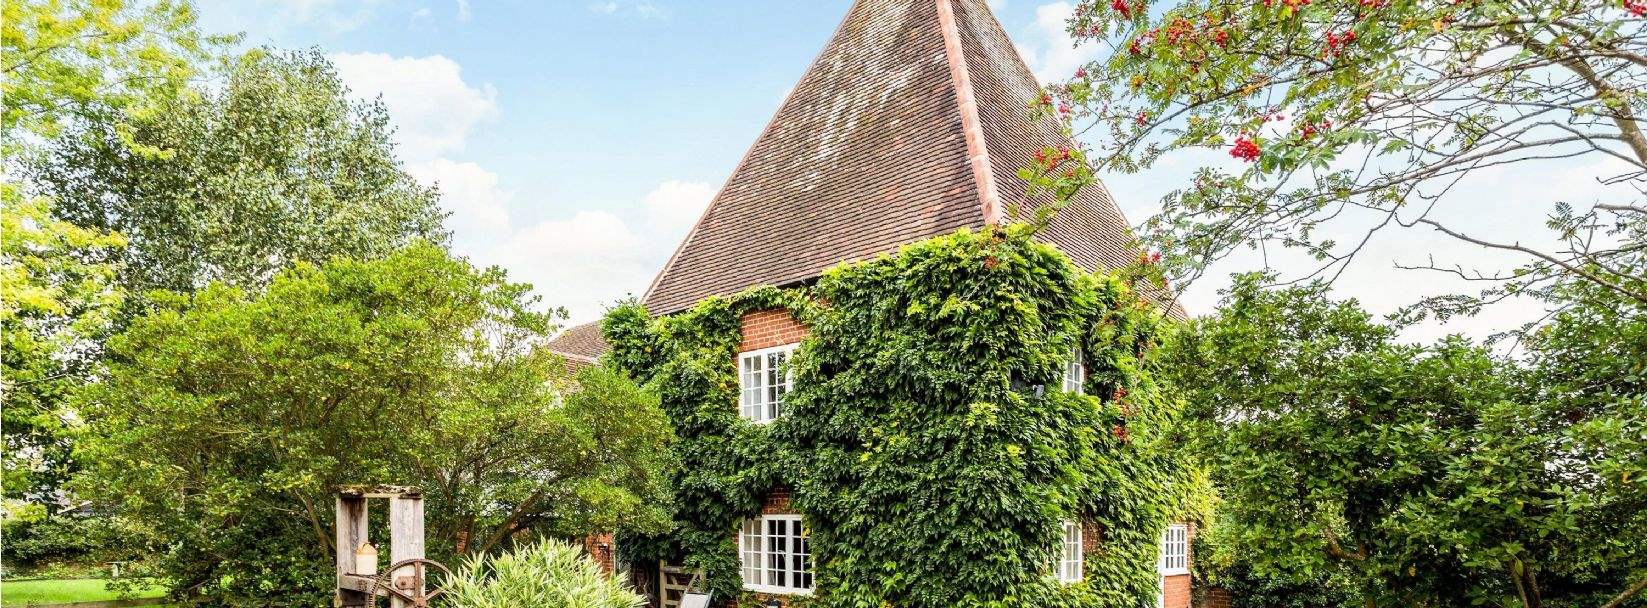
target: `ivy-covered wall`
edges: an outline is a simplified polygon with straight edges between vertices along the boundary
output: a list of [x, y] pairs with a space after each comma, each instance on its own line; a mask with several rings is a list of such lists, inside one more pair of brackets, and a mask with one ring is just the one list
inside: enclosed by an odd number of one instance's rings
[[[1154, 606], [1156, 543], [1162, 525], [1183, 513], [1198, 477], [1182, 461], [1170, 429], [1179, 405], [1151, 380], [1152, 351], [1167, 322], [1119, 276], [1083, 273], [1057, 250], [1032, 240], [1030, 227], [1013, 226], [961, 232], [913, 244], [870, 261], [836, 267], [807, 289], [756, 288], [730, 297], [711, 298], [683, 313], [655, 319], [634, 303], [614, 309], [602, 323], [613, 361], [656, 390], [676, 428], [682, 471], [676, 480], [676, 529], [666, 537], [621, 537], [619, 547], [632, 561], [666, 560], [704, 569], [718, 599], [743, 594], [734, 540], [740, 521], [759, 512], [763, 497], [775, 486], [788, 487], [807, 524], [818, 580], [812, 603], [825, 606], [933, 608], [959, 606]], [[738, 418], [735, 362], [744, 312], [785, 308], [812, 330], [793, 359], [796, 385], [786, 398], [787, 417], [759, 426]], [[1089, 520], [1103, 533], [1099, 549], [1085, 555], [1085, 582], [1062, 586], [1049, 570], [1065, 519]], [[1062, 363], [1078, 343], [1089, 367], [1084, 396], [1058, 391]]]

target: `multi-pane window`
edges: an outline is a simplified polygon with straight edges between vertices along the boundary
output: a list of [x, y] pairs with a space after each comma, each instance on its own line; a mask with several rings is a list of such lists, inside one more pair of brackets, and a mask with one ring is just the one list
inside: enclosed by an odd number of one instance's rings
[[1062, 526], [1063, 532], [1056, 570], [1058, 580], [1064, 583], [1075, 583], [1081, 581], [1083, 576], [1082, 530], [1080, 524], [1074, 521], [1063, 521]]
[[1188, 527], [1184, 524], [1171, 524], [1163, 532], [1161, 540], [1159, 570], [1162, 575], [1188, 574]]
[[792, 344], [742, 353], [739, 355], [740, 401], [740, 416], [758, 423], [770, 422], [783, 415], [782, 401], [792, 384], [792, 375], [787, 368], [788, 358], [797, 345]]
[[1081, 348], [1077, 347], [1072, 349], [1069, 357], [1066, 361], [1062, 377], [1062, 390], [1069, 393], [1082, 394], [1086, 375]]
[[813, 576], [806, 533], [799, 515], [764, 515], [744, 521], [739, 540], [743, 582], [748, 589], [773, 593], [807, 593], [813, 588]]

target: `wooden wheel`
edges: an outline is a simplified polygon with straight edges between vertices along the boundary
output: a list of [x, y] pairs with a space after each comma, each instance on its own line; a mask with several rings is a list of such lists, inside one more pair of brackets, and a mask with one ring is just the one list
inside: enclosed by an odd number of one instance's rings
[[441, 572], [443, 581], [449, 579], [452, 575], [451, 571], [444, 565], [437, 561], [424, 558], [414, 558], [397, 562], [375, 577], [372, 595], [376, 595], [380, 589], [385, 596], [400, 598], [417, 608], [427, 608], [431, 600], [445, 593], [446, 589], [445, 585], [432, 589], [426, 589], [429, 571], [434, 570]]

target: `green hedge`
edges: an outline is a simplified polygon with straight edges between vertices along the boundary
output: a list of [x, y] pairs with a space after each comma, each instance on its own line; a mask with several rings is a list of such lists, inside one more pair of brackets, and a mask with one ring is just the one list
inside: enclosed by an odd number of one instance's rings
[[[1152, 381], [1153, 352], [1167, 324], [1158, 309], [1141, 299], [1123, 276], [1084, 273], [1054, 248], [1033, 241], [1030, 227], [1013, 226], [955, 233], [906, 246], [894, 254], [829, 270], [814, 286], [799, 289], [757, 288], [729, 297], [710, 298], [687, 312], [655, 319], [633, 302], [614, 309], [602, 323], [614, 360], [658, 393], [676, 429], [683, 471], [675, 481], [678, 510], [674, 532], [658, 537], [623, 537], [618, 544], [630, 560], [665, 560], [703, 568], [718, 598], [742, 594], [734, 537], [740, 520], [758, 513], [765, 494], [776, 485], [791, 488], [795, 507], [806, 516], [819, 583], [813, 602], [827, 606], [1146, 606], [1156, 601], [1156, 538], [1167, 520], [1183, 515], [1201, 483], [1178, 453], [1179, 439], [1168, 432], [1180, 406]], [[788, 415], [773, 424], [756, 426], [738, 418], [735, 363], [744, 312], [785, 308], [812, 330], [793, 360], [797, 384], [786, 400]], [[1086, 556], [1086, 581], [1060, 586], [1049, 572], [1063, 519], [1090, 520], [1102, 530], [1102, 548]], [[1084, 396], [1058, 391], [1062, 362], [1077, 343], [1083, 348], [1089, 371]]]

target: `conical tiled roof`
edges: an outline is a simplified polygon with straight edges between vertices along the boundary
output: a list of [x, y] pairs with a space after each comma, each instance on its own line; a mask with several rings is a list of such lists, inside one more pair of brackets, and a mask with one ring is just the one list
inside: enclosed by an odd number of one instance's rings
[[[910, 242], [968, 227], [978, 228], [1048, 201], [1027, 199], [1017, 173], [1041, 147], [1066, 144], [1055, 119], [1032, 120], [1026, 104], [1040, 93], [1038, 83], [982, 0], [859, 0], [653, 283], [644, 301], [652, 314], [673, 314], [710, 295], [729, 294], [760, 284], [786, 285], [804, 282], [839, 262], [864, 259]], [[1135, 256], [1128, 224], [1101, 185], [1086, 188], [1038, 235], [1090, 270], [1127, 265]]]

